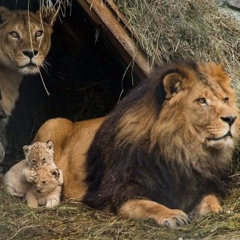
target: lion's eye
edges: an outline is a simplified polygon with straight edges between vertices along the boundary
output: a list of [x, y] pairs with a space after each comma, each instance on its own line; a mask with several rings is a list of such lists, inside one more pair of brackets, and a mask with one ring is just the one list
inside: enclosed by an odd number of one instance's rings
[[200, 104], [206, 104], [207, 102], [205, 98], [200, 98], [196, 100], [198, 101], [197, 102]]
[[42, 184], [45, 185], [46, 185], [47, 181], [42, 181]]
[[223, 97], [223, 102], [226, 103], [228, 103], [229, 99], [228, 97], [224, 98]]
[[46, 163], [46, 158], [43, 158], [42, 161], [42, 163]]
[[10, 32], [11, 37], [13, 38], [20, 39], [20, 35], [15, 31], [11, 31], [13, 32]]
[[42, 36], [43, 35], [43, 31], [42, 30], [38, 30], [35, 34], [36, 39], [37, 38]]

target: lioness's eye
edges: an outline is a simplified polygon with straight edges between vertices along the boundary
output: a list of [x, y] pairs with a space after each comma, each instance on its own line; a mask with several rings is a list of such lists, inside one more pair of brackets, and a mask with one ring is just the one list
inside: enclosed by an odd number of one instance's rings
[[43, 31], [42, 30], [38, 30], [35, 34], [36, 39], [37, 37], [41, 37], [43, 35]]
[[45, 185], [46, 183], [46, 181], [42, 181], [42, 184]]
[[224, 98], [223, 97], [223, 102], [226, 103], [228, 103], [229, 99], [228, 97]]
[[207, 103], [205, 98], [199, 98], [198, 100], [197, 98], [197, 102], [201, 104], [206, 104]]
[[42, 163], [46, 163], [46, 158], [43, 158], [42, 161]]
[[13, 32], [10, 32], [11, 37], [19, 39], [20, 38], [19, 34], [15, 31], [11, 31]]

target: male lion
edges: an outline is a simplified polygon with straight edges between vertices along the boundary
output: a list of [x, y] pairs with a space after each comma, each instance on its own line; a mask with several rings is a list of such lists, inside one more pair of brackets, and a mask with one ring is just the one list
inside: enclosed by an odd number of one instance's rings
[[230, 78], [220, 65], [213, 63], [206, 63], [190, 61], [181, 63], [170, 64], [161, 68], [155, 72], [151, 79], [143, 82], [138, 86], [105, 118], [74, 123], [66, 119], [53, 119], [46, 122], [39, 130], [34, 141], [45, 141], [49, 139], [55, 143], [56, 163], [59, 168], [63, 170], [65, 181], [64, 194], [66, 198], [78, 198], [89, 205], [99, 209], [109, 210], [125, 218], [138, 219], [154, 219], [158, 224], [170, 227], [181, 226], [188, 224], [190, 214], [202, 215], [212, 211], [217, 213], [221, 211], [220, 198], [225, 196], [228, 191], [227, 181], [230, 173], [232, 153], [238, 135], [237, 122], [238, 110], [236, 104], [235, 92], [231, 87]]

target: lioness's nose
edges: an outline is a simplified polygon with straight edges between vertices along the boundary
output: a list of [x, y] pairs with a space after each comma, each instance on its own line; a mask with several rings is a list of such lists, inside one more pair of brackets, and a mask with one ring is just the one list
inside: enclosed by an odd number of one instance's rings
[[221, 117], [221, 118], [223, 121], [228, 123], [230, 127], [233, 123], [234, 123], [237, 117], [235, 116], [229, 116], [225, 117]]
[[36, 50], [32, 51], [24, 51], [22, 52], [23, 54], [31, 59], [36, 55], [38, 54], [38, 51]]

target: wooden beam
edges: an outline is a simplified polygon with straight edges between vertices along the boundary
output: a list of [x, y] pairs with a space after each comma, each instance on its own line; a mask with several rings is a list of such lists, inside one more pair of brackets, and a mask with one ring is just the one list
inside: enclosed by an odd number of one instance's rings
[[152, 70], [149, 65], [146, 54], [141, 51], [134, 40], [134, 35], [131, 31], [130, 27], [127, 26], [127, 20], [123, 13], [121, 13], [116, 4], [111, 0], [78, 0], [79, 4], [82, 6], [92, 19], [96, 25], [101, 27], [105, 35], [117, 51], [121, 56], [128, 66], [132, 67], [133, 71], [139, 79], [143, 79], [148, 77]]

